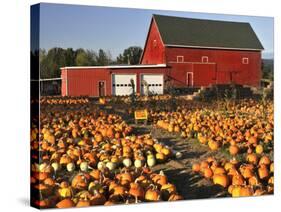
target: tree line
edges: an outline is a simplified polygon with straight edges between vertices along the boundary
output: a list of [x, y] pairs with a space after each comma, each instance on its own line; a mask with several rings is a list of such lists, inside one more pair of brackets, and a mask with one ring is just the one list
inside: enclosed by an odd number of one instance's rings
[[129, 64], [131, 65], [138, 64], [142, 53], [142, 48], [137, 46], [132, 46], [125, 49], [122, 54], [119, 54], [114, 60], [110, 52], [111, 51], [104, 51], [103, 49], [99, 49], [98, 52], [92, 50], [80, 48], [75, 50], [72, 48], [65, 48], [67, 49], [56, 47], [52, 48], [48, 50], [48, 51], [44, 49], [40, 49], [39, 53], [40, 71], [40, 79], [49, 78], [59, 78], [61, 73], [59, 68], [66, 66], [98, 66], [124, 64]]
[[262, 62], [262, 78], [265, 79], [273, 80], [274, 76], [273, 69], [274, 71], [274, 60], [272, 59], [263, 59]]

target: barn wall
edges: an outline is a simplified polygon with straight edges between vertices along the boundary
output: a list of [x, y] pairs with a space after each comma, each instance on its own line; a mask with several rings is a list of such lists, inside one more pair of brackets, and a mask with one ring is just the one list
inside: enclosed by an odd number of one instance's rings
[[216, 64], [194, 64], [193, 67], [193, 74], [194, 86], [197, 87], [204, 86], [208, 86], [214, 84], [216, 84]]
[[[261, 51], [249, 51], [227, 50], [198, 49], [190, 48], [178, 48], [166, 47], [166, 59], [168, 64], [172, 66], [177, 60], [177, 56], [184, 56], [184, 61], [187, 67], [182, 67], [183, 69], [190, 70], [190, 63], [194, 63], [193, 70], [194, 74], [197, 75], [197, 81], [194, 83], [203, 86], [211, 82], [209, 76], [213, 77], [214, 73], [212, 72], [215, 71], [215, 79], [212, 80], [220, 84], [226, 84], [231, 82], [231, 75], [232, 75], [232, 81], [238, 84], [258, 86], [261, 78]], [[215, 67], [208, 66], [208, 70], [209, 69], [213, 70], [207, 75], [202, 73], [208, 73], [201, 68], [204, 67], [197, 64], [202, 63], [202, 56], [208, 56], [208, 63], [215, 64]], [[249, 58], [249, 64], [242, 64], [242, 60], [243, 56]], [[177, 68], [172, 70], [178, 72], [170, 74], [176, 76], [182, 74]]]
[[[143, 53], [142, 57], [141, 64], [164, 64], [165, 62], [165, 49], [162, 41], [156, 24], [154, 20], [155, 19], [153, 19], [150, 27]], [[153, 41], [155, 40], [156, 42]]]
[[192, 76], [193, 86], [195, 87], [208, 86], [212, 84], [216, 84], [216, 64], [212, 63], [192, 63], [186, 62], [184, 63], [170, 63], [171, 69], [169, 73], [169, 77], [172, 81], [173, 85], [177, 87], [183, 87], [187, 86], [187, 74], [191, 72]]
[[[110, 82], [110, 76], [107, 69], [106, 68], [84, 69], [80, 69], [76, 68], [78, 69], [72, 69], [67, 71], [67, 78], [68, 96], [82, 96], [86, 95], [91, 96], [97, 96], [98, 94], [98, 81], [106, 81], [106, 90], [106, 95], [111, 94], [110, 84], [107, 83], [108, 82]], [[66, 95], [66, 92], [62, 91], [62, 95]]]
[[106, 95], [112, 95], [112, 77], [111, 79], [112, 74], [137, 74], [137, 83], [136, 87], [137, 93], [140, 93], [140, 78], [141, 74], [163, 74], [164, 78], [168, 69], [166, 68], [157, 67], [155, 68], [141, 68], [135, 69], [137, 68], [112, 69], [104, 68], [74, 69], [69, 70], [63, 69], [61, 73], [62, 81], [62, 96], [85, 96], [83, 95], [92, 96], [98, 96], [98, 81], [105, 81], [106, 85]]
[[173, 85], [177, 87], [185, 87], [187, 82], [186, 81], [186, 73], [188, 72], [192, 72], [192, 64], [178, 63], [173, 63], [175, 64], [170, 64], [171, 68], [169, 72], [168, 73], [168, 78], [169, 80], [172, 84]]

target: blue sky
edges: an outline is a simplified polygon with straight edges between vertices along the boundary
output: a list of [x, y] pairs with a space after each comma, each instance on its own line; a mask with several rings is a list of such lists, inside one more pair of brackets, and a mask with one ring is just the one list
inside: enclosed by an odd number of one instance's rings
[[263, 52], [263, 58], [273, 58], [274, 47], [273, 49], [274, 18], [268, 17], [244, 16], [203, 13], [185, 12], [157, 10], [135, 9], [104, 7], [74, 5], [52, 4], [42, 3], [40, 9], [40, 48], [49, 49], [53, 47], [59, 47], [66, 48], [70, 47], [75, 49], [80, 48], [91, 49], [96, 51], [101, 48], [111, 53], [113, 59], [126, 48], [133, 45], [139, 46], [143, 48], [148, 30], [152, 14], [158, 14], [194, 18], [244, 22], [249, 22], [259, 38], [265, 49]]

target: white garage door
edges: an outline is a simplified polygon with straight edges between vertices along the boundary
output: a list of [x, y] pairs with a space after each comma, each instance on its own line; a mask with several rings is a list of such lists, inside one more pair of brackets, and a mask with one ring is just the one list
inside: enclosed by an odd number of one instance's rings
[[[141, 77], [141, 81], [143, 82], [143, 80], [149, 85], [148, 89], [150, 94], [163, 94], [164, 90], [164, 82], [163, 75], [161, 74], [142, 74]], [[146, 88], [147, 87], [143, 85], [143, 83], [141, 83], [141, 92], [142, 94], [146, 94], [147, 93]]]
[[113, 74], [112, 77], [112, 94], [115, 95], [131, 95], [133, 90], [131, 89], [133, 89], [131, 85], [131, 79], [133, 79], [135, 86], [135, 93], [136, 91], [136, 75], [134, 74]]

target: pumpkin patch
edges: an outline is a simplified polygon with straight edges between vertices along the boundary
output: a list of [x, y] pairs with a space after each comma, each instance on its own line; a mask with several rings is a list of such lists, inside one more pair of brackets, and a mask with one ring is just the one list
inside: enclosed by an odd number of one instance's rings
[[[106, 97], [95, 100], [88, 97], [73, 98], [69, 97], [42, 97], [40, 101], [41, 106], [40, 117], [40, 126], [34, 122], [31, 127], [31, 157], [33, 162], [31, 166], [31, 187], [33, 193], [38, 194], [36, 199], [31, 199], [35, 206], [42, 208], [53, 208], [82, 207], [97, 205], [131, 204], [143, 202], [174, 201], [193, 198], [191, 192], [197, 192], [197, 183], [194, 187], [188, 184], [194, 180], [188, 179], [196, 176], [195, 180], [201, 183], [198, 188], [208, 185], [217, 187], [223, 192], [222, 196], [237, 197], [266, 195], [274, 193], [274, 163], [272, 157], [274, 143], [273, 130], [273, 103], [269, 100], [265, 106], [256, 100], [243, 100], [231, 103], [227, 111], [223, 110], [218, 106], [222, 102], [210, 103], [205, 103], [193, 101], [178, 100], [176, 107], [169, 105], [173, 97], [169, 95], [145, 97], [138, 96], [135, 104], [141, 106], [145, 103], [148, 107], [148, 126], [140, 126], [132, 124], [133, 110], [124, 106], [131, 107], [130, 97]], [[160, 100], [164, 104], [154, 104]], [[141, 127], [148, 130], [139, 131]], [[116, 103], [122, 103], [119, 108]]]

